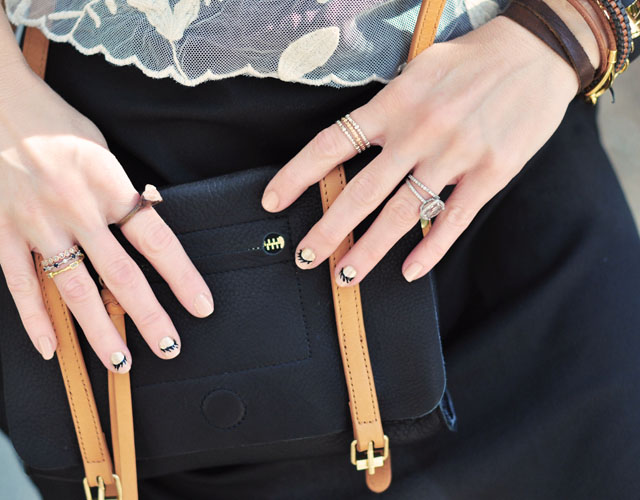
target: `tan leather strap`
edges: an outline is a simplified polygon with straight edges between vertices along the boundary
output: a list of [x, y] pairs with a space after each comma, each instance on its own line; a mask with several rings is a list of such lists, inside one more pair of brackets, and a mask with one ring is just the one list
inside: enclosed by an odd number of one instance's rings
[[[109, 402], [113, 452], [116, 473], [120, 479], [123, 493], [123, 498], [127, 500], [138, 500], [137, 479], [137, 474], [134, 433], [130, 376], [129, 372], [117, 374], [109, 370], [108, 375]], [[113, 323], [126, 344], [125, 312], [112, 293], [104, 287], [101, 292], [102, 299]]]
[[35, 252], [34, 263], [41, 288], [45, 306], [50, 317], [57, 339], [56, 353], [61, 370], [86, 475], [90, 487], [98, 487], [98, 477], [102, 477], [110, 493], [115, 494], [112, 463], [105, 436], [102, 430], [90, 381], [72, 318], [53, 280], [46, 276], [40, 265], [43, 257]]
[[[383, 492], [391, 483], [391, 458], [388, 450], [389, 444], [384, 435], [367, 344], [362, 312], [362, 307], [359, 286], [339, 287], [334, 278], [336, 264], [355, 243], [351, 232], [330, 257], [329, 263], [336, 322], [343, 366], [349, 397], [349, 404], [355, 441], [355, 449], [359, 452], [367, 452], [372, 442], [379, 462], [386, 445], [388, 454], [381, 467], [370, 467], [366, 473], [367, 486], [374, 492]], [[407, 63], [434, 42], [440, 17], [446, 0], [422, 1], [409, 53]], [[346, 181], [343, 165], [339, 165], [319, 182], [323, 208], [325, 212], [345, 187]], [[429, 232], [431, 225], [429, 221], [421, 226], [424, 237]], [[370, 449], [366, 464], [370, 465], [373, 457]]]
[[48, 53], [49, 41], [39, 29], [32, 27], [28, 27], [25, 31], [23, 45], [23, 54], [31, 69], [39, 76], [44, 79], [47, 57]]

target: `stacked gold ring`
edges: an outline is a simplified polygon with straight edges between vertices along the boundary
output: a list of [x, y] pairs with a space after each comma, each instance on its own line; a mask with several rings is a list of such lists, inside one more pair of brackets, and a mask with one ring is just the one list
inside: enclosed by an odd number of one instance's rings
[[335, 122], [336, 123], [349, 140], [358, 153], [360, 153], [369, 148], [371, 145], [365, 134], [355, 120], [348, 113], [343, 117]]
[[77, 268], [84, 258], [84, 255], [77, 245], [75, 245], [70, 248], [54, 256], [40, 262], [44, 271], [50, 278], [51, 278], [63, 272]]

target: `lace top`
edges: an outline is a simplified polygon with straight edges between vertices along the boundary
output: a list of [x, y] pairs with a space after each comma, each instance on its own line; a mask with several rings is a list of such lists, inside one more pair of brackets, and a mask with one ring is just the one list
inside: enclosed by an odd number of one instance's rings
[[[315, 85], [346, 86], [361, 85], [373, 80], [387, 82], [397, 74], [405, 61], [421, 0], [6, 0], [7, 13], [11, 23], [38, 26], [50, 40], [70, 43], [83, 54], [103, 53], [107, 60], [118, 65], [134, 65], [152, 78], [170, 77], [182, 84], [192, 86], [205, 81], [241, 75], [269, 77]], [[437, 31], [436, 42], [454, 38], [480, 26], [506, 8], [508, 0], [447, 0]]]

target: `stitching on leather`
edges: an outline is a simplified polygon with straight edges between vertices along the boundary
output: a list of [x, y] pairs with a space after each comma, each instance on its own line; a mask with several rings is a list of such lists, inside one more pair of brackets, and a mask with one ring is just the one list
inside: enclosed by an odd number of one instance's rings
[[[425, 37], [430, 38], [424, 33], [423, 28], [425, 23], [430, 14], [430, 9], [433, 4], [427, 1], [427, 9], [425, 13], [420, 22], [418, 29], [418, 43], [416, 46], [416, 50], [412, 57], [416, 56], [422, 51], [418, 48], [425, 44], [423, 41]], [[446, 2], [443, 0], [441, 0], [437, 14], [434, 19], [429, 36], [432, 36], [434, 38], [428, 40], [428, 45], [431, 45], [435, 37], [443, 9]], [[429, 47], [427, 46], [425, 49]]]
[[[77, 431], [78, 439], [82, 454], [86, 462], [90, 464], [104, 462], [104, 456], [102, 446], [99, 446], [100, 452], [100, 460], [95, 461], [89, 460], [87, 451], [84, 444], [81, 427], [78, 424]], [[74, 403], [73, 394], [70, 388], [70, 384], [66, 369], [62, 372], [67, 383], [66, 385], [70, 396], [69, 401], [71, 410], [74, 416], [74, 422], [80, 422]], [[48, 313], [53, 317], [53, 314], [49, 300], [48, 294], [42, 293]], [[96, 433], [96, 438], [100, 441], [94, 413], [90, 408], [90, 413], [92, 418], [94, 430]], [[41, 284], [42, 292], [45, 290], [44, 274], [39, 270], [38, 275]], [[68, 313], [62, 313], [69, 332], [70, 326]], [[58, 353], [59, 362], [66, 365], [65, 356], [62, 356]], [[84, 380], [82, 380], [82, 385], [88, 400], [89, 396]], [[73, 349], [76, 367], [79, 367], [76, 350]], [[63, 311], [66, 306], [60, 296], [59, 301]], [[52, 321], [53, 329], [58, 337], [58, 331]]]
[[[344, 328], [343, 320], [342, 305], [340, 297], [340, 290], [336, 293], [338, 316], [342, 331], [342, 345], [344, 353], [345, 363], [347, 367], [349, 390], [352, 396], [351, 400], [354, 408], [354, 413], [358, 424], [367, 424], [376, 422], [378, 419], [375, 410], [375, 405], [372, 397], [372, 406], [375, 416], [374, 420], [362, 421], [360, 419], [355, 389], [354, 390], [353, 379], [350, 366], [348, 349], [346, 339], [346, 332]], [[328, 196], [326, 178], [323, 178], [323, 192], [326, 206], [329, 207], [329, 200]], [[343, 174], [343, 167], [338, 166], [338, 173], [341, 186], [344, 187], [345, 181]], [[367, 375], [371, 392], [371, 384], [368, 366], [365, 359], [365, 365], [367, 368]], [[333, 253], [330, 257], [335, 270], [336, 259]], [[352, 246], [352, 232], [348, 236], [349, 246]], [[362, 344], [362, 338], [360, 340]]]
[[[309, 336], [309, 331], [305, 309], [304, 304], [302, 293], [302, 287], [299, 274], [300, 272], [299, 268], [294, 264], [294, 272], [296, 280], [298, 291], [298, 296], [301, 310], [302, 314], [303, 323], [305, 328], [305, 336], [307, 344], [307, 352], [308, 354], [306, 359], [310, 359], [312, 357], [311, 344]], [[292, 234], [291, 227], [290, 228], [289, 218], [287, 217], [286, 221], [288, 230], [290, 235]], [[290, 254], [295, 260], [295, 256], [293, 253], [293, 247], [289, 247], [291, 248]]]

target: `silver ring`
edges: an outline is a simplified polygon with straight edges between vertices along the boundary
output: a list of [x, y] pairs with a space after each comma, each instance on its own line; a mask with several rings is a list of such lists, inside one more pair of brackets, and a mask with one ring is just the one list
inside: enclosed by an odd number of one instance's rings
[[[407, 177], [406, 182], [410, 189], [421, 202], [421, 206], [419, 208], [420, 219], [424, 221], [429, 221], [434, 218], [445, 209], [445, 204], [438, 195], [417, 179], [412, 174], [408, 174]], [[423, 197], [415, 188], [412, 183], [414, 183], [429, 194], [430, 198]]]

